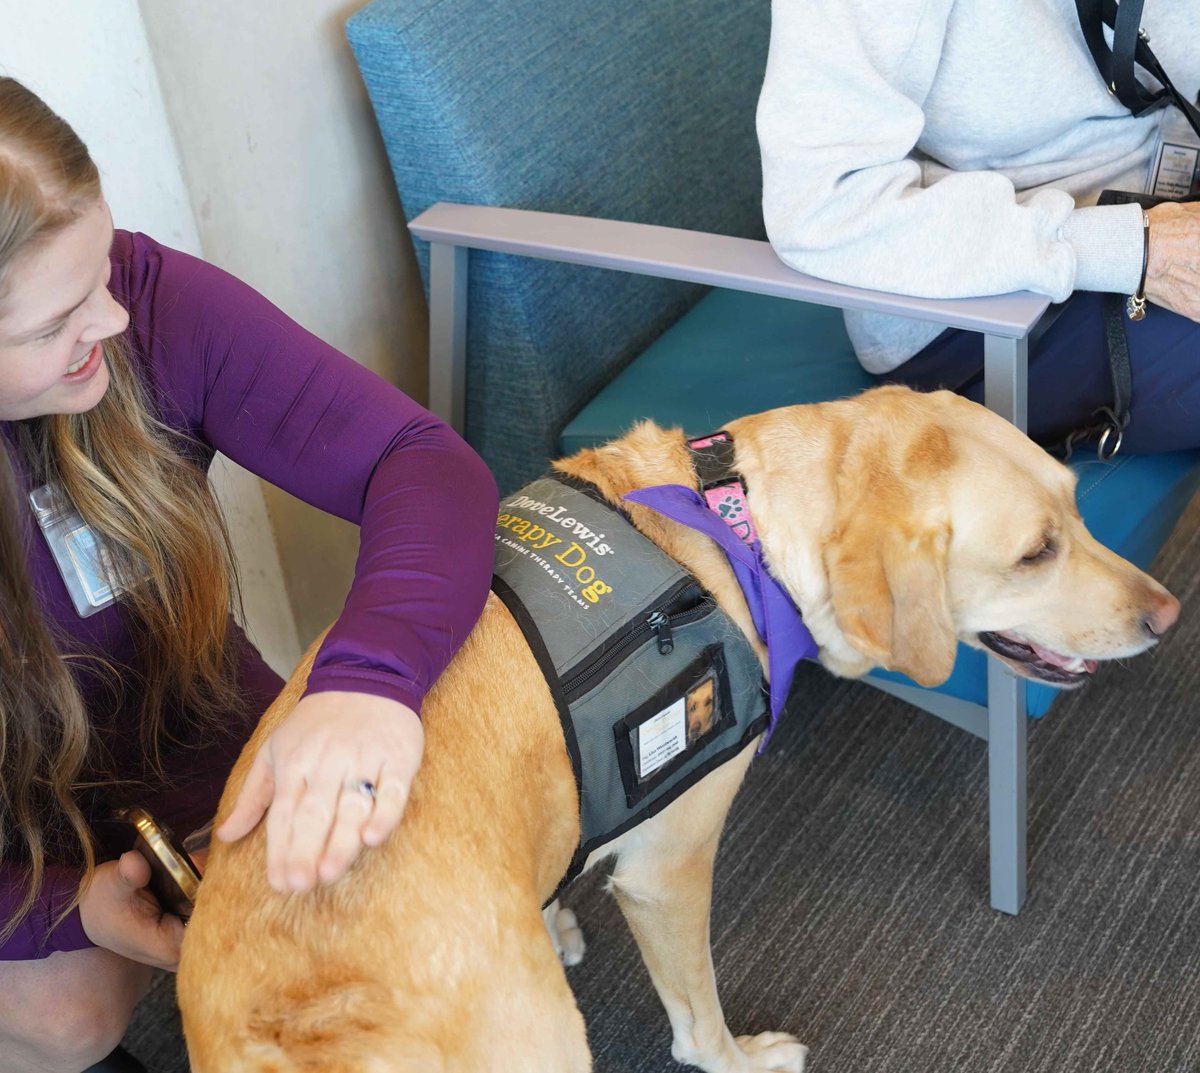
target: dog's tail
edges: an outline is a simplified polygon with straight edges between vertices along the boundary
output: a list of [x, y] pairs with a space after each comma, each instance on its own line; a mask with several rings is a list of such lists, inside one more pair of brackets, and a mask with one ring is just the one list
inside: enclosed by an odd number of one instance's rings
[[441, 1050], [412, 1031], [404, 1012], [386, 987], [372, 981], [348, 981], [318, 994], [305, 991], [303, 982], [256, 996], [247, 1015], [232, 1032], [222, 1032], [210, 1023], [197, 1033], [201, 1040], [188, 1033], [189, 1056], [194, 1073], [406, 1073], [445, 1073]]

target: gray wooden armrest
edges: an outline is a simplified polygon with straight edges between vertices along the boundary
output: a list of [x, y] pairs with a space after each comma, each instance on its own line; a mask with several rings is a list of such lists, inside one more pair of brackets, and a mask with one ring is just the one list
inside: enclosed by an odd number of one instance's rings
[[795, 271], [782, 263], [767, 242], [652, 225], [543, 212], [439, 202], [409, 223], [414, 235], [429, 242], [548, 259], [777, 296], [836, 307], [898, 315], [1007, 338], [1025, 338], [1050, 303], [1046, 297], [1026, 292], [979, 298], [946, 300], [916, 298], [830, 283]]

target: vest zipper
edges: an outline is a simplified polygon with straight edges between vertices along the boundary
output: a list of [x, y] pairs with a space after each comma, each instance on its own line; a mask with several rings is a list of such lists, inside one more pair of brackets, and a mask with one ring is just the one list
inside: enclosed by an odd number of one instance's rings
[[658, 647], [661, 654], [668, 654], [673, 651], [674, 645], [671, 629], [671, 620], [669, 615], [662, 611], [653, 611], [647, 617], [646, 622], [657, 636]]
[[698, 584], [692, 579], [686, 579], [668, 594], [660, 605], [639, 616], [624, 634], [602, 651], [590, 657], [561, 680], [561, 687], [568, 705], [584, 694], [598, 681], [602, 680], [652, 634], [656, 636], [659, 652], [664, 655], [674, 651], [673, 629], [697, 620], [713, 612], [716, 607], [715, 602], [704, 596]]

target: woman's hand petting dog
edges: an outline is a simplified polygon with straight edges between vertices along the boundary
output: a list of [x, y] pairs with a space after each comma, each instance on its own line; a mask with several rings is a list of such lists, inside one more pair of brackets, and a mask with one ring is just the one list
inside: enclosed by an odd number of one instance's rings
[[257, 755], [232, 812], [215, 834], [221, 841], [233, 842], [248, 834], [266, 814], [267, 879], [278, 892], [311, 890], [317, 883], [333, 883], [345, 874], [363, 846], [379, 846], [400, 821], [423, 754], [424, 734], [418, 714], [399, 702], [366, 694], [332, 691], [306, 695], [271, 735]]

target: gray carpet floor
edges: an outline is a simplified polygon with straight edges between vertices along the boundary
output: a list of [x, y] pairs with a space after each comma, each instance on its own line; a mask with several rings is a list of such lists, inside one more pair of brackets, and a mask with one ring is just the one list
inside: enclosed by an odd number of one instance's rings
[[[715, 964], [728, 1022], [735, 1034], [786, 1029], [809, 1044], [811, 1073], [1096, 1073], [1112, 1071], [1200, 1072], [1200, 668], [1200, 500], [1192, 506], [1152, 570], [1184, 603], [1182, 621], [1154, 653], [1103, 668], [1085, 689], [1064, 696], [1030, 732], [1030, 896], [1018, 918], [998, 914], [987, 907], [986, 760], [982, 742], [859, 683], [834, 680], [815, 667], [803, 667], [789, 715], [767, 755], [756, 761], [731, 814], [718, 862], [712, 929]], [[670, 1031], [631, 938], [600, 876], [590, 876], [568, 892], [589, 941], [587, 957], [568, 973], [589, 1028], [597, 1073], [668, 1073], [681, 1068], [670, 1058]], [[186, 1070], [169, 978], [164, 977], [140, 1009], [126, 1043], [156, 1073]]]

